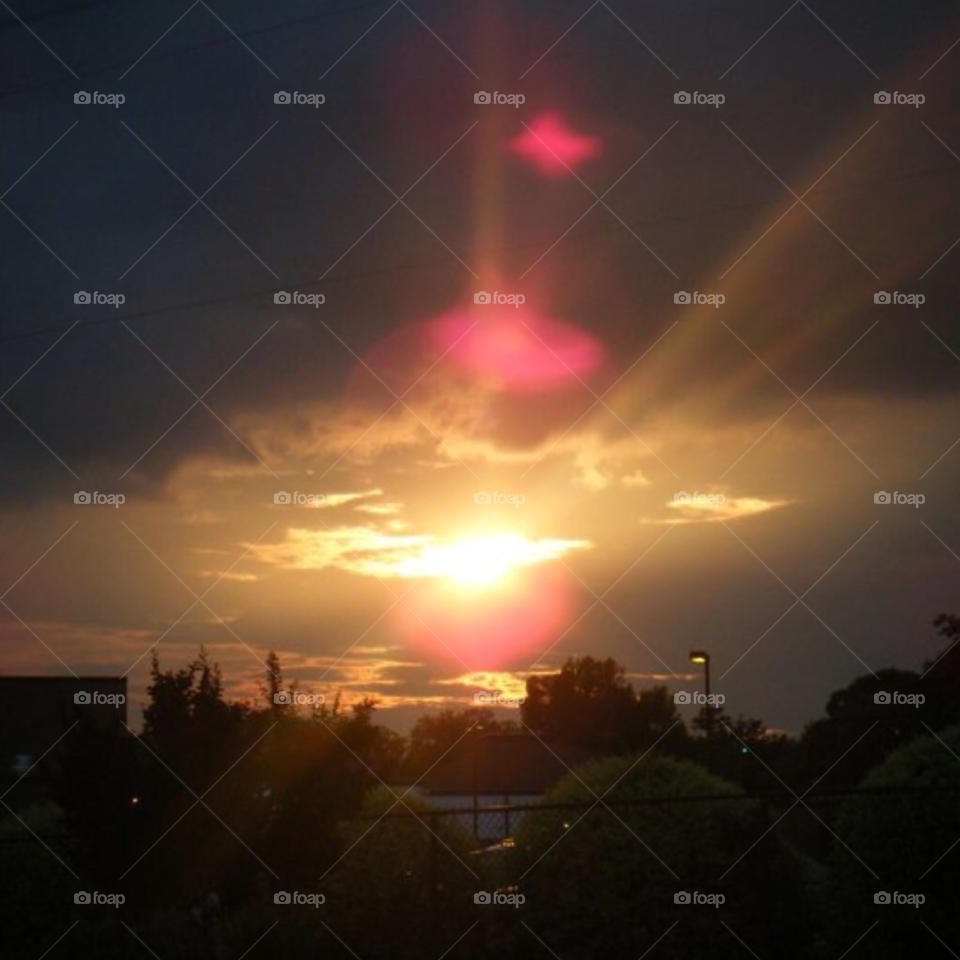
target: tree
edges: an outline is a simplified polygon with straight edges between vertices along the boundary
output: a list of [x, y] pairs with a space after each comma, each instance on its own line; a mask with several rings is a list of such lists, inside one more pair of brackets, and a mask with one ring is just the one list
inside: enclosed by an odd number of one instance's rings
[[636, 694], [626, 678], [624, 668], [611, 658], [600, 660], [586, 656], [581, 658], [569, 657], [559, 673], [527, 678], [527, 697], [521, 706], [522, 722], [539, 736], [555, 738], [599, 752], [617, 753], [652, 745], [672, 726], [675, 732], [661, 745], [675, 748], [687, 735], [667, 689], [661, 686]]
[[443, 757], [459, 741], [468, 737], [494, 733], [501, 734], [522, 732], [522, 728], [513, 720], [500, 720], [492, 707], [472, 707], [458, 710], [444, 709], [435, 714], [422, 715], [416, 722], [408, 738], [408, 746], [404, 769], [408, 776], [418, 779]]
[[79, 732], [67, 757], [59, 794], [73, 835], [82, 875], [94, 886], [116, 889], [116, 877], [125, 876], [121, 889], [131, 907], [188, 907], [216, 894], [223, 903], [245, 903], [261, 895], [264, 884], [309, 884], [341, 855], [338, 821], [359, 809], [364, 793], [399, 761], [398, 736], [374, 724], [375, 700], [364, 700], [345, 710], [339, 696], [308, 713], [272, 701], [283, 685], [278, 656], [269, 654], [260, 705], [228, 701], [220, 668], [201, 647], [198, 657], [184, 667], [164, 670], [154, 656], [141, 736], [117, 738], [95, 730]]
[[827, 717], [806, 725], [800, 741], [800, 760], [803, 780], [809, 784], [821, 778], [817, 789], [854, 787], [867, 772], [897, 747], [923, 732], [924, 713], [913, 706], [879, 702], [874, 698], [880, 693], [915, 694], [921, 690], [919, 675], [913, 672], [890, 668], [858, 678], [849, 685], [836, 691], [829, 697], [826, 708]]

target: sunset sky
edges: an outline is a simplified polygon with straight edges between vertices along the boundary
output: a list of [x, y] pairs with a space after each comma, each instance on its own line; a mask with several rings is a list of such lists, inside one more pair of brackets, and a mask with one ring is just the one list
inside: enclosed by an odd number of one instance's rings
[[[735, 21], [724, 4], [525, 3], [287, 2], [208, 7], [203, 1], [119, 13], [112, 3], [42, 4], [0, 16], [0, 239], [4, 300], [0, 332], [0, 666], [13, 674], [126, 674], [139, 707], [153, 649], [164, 666], [182, 666], [203, 643], [222, 666], [233, 696], [251, 696], [271, 648], [304, 691], [380, 698], [383, 721], [402, 728], [431, 707], [472, 705], [476, 690], [521, 691], [528, 672], [556, 669], [571, 654], [616, 658], [637, 687], [701, 683], [687, 651], [707, 648], [726, 708], [796, 732], [840, 685], [887, 666], [917, 668], [941, 647], [929, 623], [940, 611], [960, 612], [960, 327], [960, 19], [951, 3], [738, 4]], [[78, 491], [125, 495], [122, 506], [74, 503]], [[121, 305], [74, 303], [79, 291], [124, 295]], [[279, 91], [324, 95], [323, 104], [274, 102]], [[874, 502], [879, 491], [924, 496], [922, 505]], [[74, 103], [76, 92], [124, 95], [124, 103]], [[923, 96], [924, 103], [875, 103], [881, 91]], [[681, 91], [725, 97], [722, 104], [674, 102]], [[279, 291], [323, 298], [323, 304], [274, 302]], [[681, 292], [713, 295], [714, 303], [676, 303]], [[913, 296], [913, 303], [875, 303], [879, 292]], [[514, 103], [475, 102], [480, 91], [514, 97]], [[275, 503], [278, 492], [315, 497], [311, 503]]]

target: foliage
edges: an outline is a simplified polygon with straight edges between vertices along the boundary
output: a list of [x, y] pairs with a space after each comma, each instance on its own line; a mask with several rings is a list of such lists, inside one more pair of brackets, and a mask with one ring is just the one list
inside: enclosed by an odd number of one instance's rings
[[[658, 957], [702, 955], [740, 957], [744, 948], [722, 928], [721, 918], [761, 956], [798, 957], [805, 936], [794, 918], [801, 915], [798, 865], [771, 833], [751, 849], [767, 828], [767, 818], [758, 803], [739, 798], [740, 790], [692, 763], [662, 757], [627, 756], [594, 761], [561, 780], [543, 799], [543, 804], [593, 804], [599, 796], [605, 801], [588, 810], [544, 810], [528, 816], [516, 837], [517, 873], [527, 901], [527, 923], [568, 960], [604, 955], [637, 956], [652, 945], [676, 920], [679, 926], [657, 946]], [[675, 892], [723, 893], [727, 901], [721, 908], [675, 905]], [[713, 797], [701, 802], [677, 799], [693, 796]]]
[[[960, 814], [957, 802], [960, 789], [960, 726], [954, 726], [935, 735], [921, 736], [894, 751], [861, 782], [864, 790], [905, 790], [881, 796], [860, 795], [845, 800], [835, 824], [839, 838], [833, 850], [830, 905], [831, 927], [835, 944], [851, 943], [876, 920], [883, 923], [883, 936], [872, 939], [869, 949], [877, 960], [899, 958], [914, 954], [918, 938], [930, 936], [919, 927], [919, 917], [941, 936], [956, 932], [956, 911], [949, 892], [960, 883], [960, 863], [954, 846], [960, 833]], [[925, 895], [927, 901], [922, 907], [874, 905], [874, 894], [881, 891]]]
[[342, 849], [348, 852], [319, 885], [327, 898], [327, 913], [336, 919], [336, 929], [359, 956], [439, 956], [470, 928], [474, 892], [483, 889], [470, 835], [450, 816], [433, 816], [429, 804], [409, 794], [399, 803], [398, 794], [379, 786], [366, 796], [360, 817], [341, 824]]
[[667, 689], [659, 686], [636, 695], [626, 678], [624, 669], [611, 658], [600, 660], [587, 656], [569, 658], [559, 673], [528, 677], [526, 698], [521, 707], [522, 722], [539, 736], [556, 739], [602, 752], [614, 753], [649, 746], [660, 740], [663, 749], [675, 748], [685, 739], [685, 730]]
[[448, 753], [457, 742], [467, 737], [494, 733], [501, 734], [523, 732], [514, 720], [499, 720], [495, 710], [488, 707], [473, 707], [460, 710], [444, 709], [435, 714], [422, 715], [416, 722], [409, 735], [407, 756], [404, 769], [407, 776], [415, 780], [421, 777]]

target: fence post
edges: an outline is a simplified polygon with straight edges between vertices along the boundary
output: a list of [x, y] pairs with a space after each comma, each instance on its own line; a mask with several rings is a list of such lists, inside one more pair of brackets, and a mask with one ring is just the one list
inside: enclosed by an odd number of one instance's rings
[[436, 953], [440, 941], [439, 922], [439, 897], [440, 887], [439, 864], [439, 844], [437, 832], [438, 824], [437, 814], [430, 812], [428, 816], [428, 825], [430, 829], [430, 842], [428, 858], [428, 877], [430, 902], [427, 910], [431, 920], [431, 937], [433, 941], [432, 956]]

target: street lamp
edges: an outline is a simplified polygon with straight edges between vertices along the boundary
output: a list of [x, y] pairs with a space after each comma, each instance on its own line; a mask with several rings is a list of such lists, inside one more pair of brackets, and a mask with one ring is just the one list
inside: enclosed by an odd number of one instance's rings
[[[705, 685], [705, 695], [708, 699], [710, 695], [710, 656], [708, 652], [701, 650], [694, 650], [689, 653], [689, 661], [694, 664], [701, 664], [704, 666]], [[708, 701], [705, 705], [706, 729], [706, 736], [709, 738], [712, 732], [712, 715], [710, 705]]]

